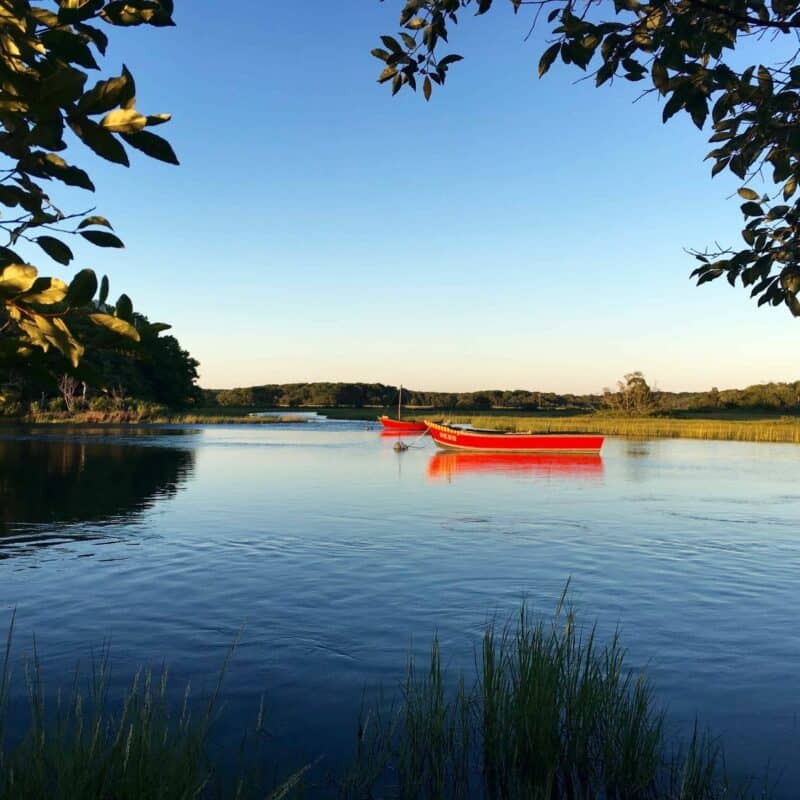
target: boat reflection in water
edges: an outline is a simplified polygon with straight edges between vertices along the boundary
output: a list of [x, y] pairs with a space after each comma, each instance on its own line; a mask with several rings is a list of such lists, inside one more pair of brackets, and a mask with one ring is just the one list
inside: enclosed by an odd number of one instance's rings
[[518, 475], [526, 474], [547, 477], [600, 477], [603, 473], [603, 465], [602, 458], [595, 454], [508, 453], [492, 452], [438, 452], [430, 458], [427, 469], [427, 474], [430, 479], [451, 481], [455, 476], [479, 473], [487, 473]]

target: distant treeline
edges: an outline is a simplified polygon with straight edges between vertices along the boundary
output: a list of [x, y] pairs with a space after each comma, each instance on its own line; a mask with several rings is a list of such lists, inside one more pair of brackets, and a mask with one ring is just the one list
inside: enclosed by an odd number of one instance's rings
[[[399, 388], [378, 383], [338, 383], [317, 382], [313, 383], [272, 384], [227, 390], [205, 390], [205, 400], [225, 406], [248, 407], [386, 407], [397, 406]], [[514, 391], [490, 390], [456, 393], [422, 391], [403, 387], [402, 399], [405, 406], [448, 408], [489, 409], [495, 407], [522, 409], [583, 408], [589, 409], [598, 405], [601, 399], [599, 395], [578, 396], [520, 390]]]
[[[392, 407], [397, 405], [398, 388], [378, 383], [314, 383], [271, 384], [226, 390], [204, 390], [204, 404], [249, 408], [308, 407]], [[403, 406], [469, 410], [511, 409], [537, 411], [563, 411], [588, 412], [609, 407], [609, 393], [580, 395], [522, 390], [485, 390], [457, 393], [424, 391], [403, 388]], [[772, 383], [755, 385], [742, 389], [719, 390], [715, 387], [705, 392], [670, 392], [654, 391], [648, 396], [648, 413], [740, 408], [792, 410], [800, 408], [800, 381], [792, 383]]]

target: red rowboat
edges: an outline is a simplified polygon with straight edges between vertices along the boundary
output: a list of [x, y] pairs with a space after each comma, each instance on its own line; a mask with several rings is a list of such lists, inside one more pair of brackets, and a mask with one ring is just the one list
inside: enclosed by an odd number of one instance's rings
[[551, 452], [556, 453], [599, 453], [605, 437], [599, 435], [583, 434], [559, 434], [510, 433], [494, 431], [468, 430], [426, 421], [430, 434], [438, 446], [445, 449], [458, 450], [533, 453]]
[[399, 420], [393, 419], [385, 415], [381, 415], [378, 419], [385, 430], [401, 433], [421, 433], [425, 432], [428, 426], [425, 422]]

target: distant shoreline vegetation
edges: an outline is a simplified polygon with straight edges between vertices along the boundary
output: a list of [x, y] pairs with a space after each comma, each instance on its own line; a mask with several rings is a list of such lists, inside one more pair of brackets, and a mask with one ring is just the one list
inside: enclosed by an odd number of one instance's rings
[[[704, 392], [668, 392], [651, 389], [640, 373], [631, 373], [617, 384], [616, 390], [606, 389], [601, 393], [584, 395], [523, 390], [481, 390], [473, 392], [431, 392], [403, 388], [403, 405], [409, 409], [429, 409], [455, 411], [491, 411], [499, 413], [527, 412], [584, 414], [605, 410], [628, 416], [667, 415], [702, 412], [721, 412], [735, 410], [800, 415], [800, 382], [759, 384], [740, 389], [719, 390], [715, 386]], [[218, 390], [202, 389], [202, 407], [236, 408], [257, 410], [289, 408], [326, 409], [397, 409], [398, 388], [378, 383], [338, 383], [312, 382], [306, 383], [274, 384]]]
[[[574, 395], [518, 390], [488, 390], [460, 393], [426, 392], [403, 388], [403, 417], [410, 419], [438, 419], [490, 429], [541, 432], [586, 432], [634, 438], [683, 438], [764, 442], [800, 443], [800, 382], [759, 384], [741, 389], [711, 390], [707, 392], [663, 392], [650, 389], [641, 373], [631, 373], [612, 390], [607, 389], [601, 394]], [[383, 413], [396, 417], [398, 388], [378, 383], [298, 383], [274, 384], [226, 390], [197, 389], [195, 395], [174, 406], [145, 397], [99, 394], [72, 398], [69, 405], [57, 396], [44, 401], [0, 403], [0, 422], [30, 424], [116, 425], [201, 424], [272, 424], [308, 422], [306, 414], [314, 410], [332, 419], [374, 421]], [[271, 412], [271, 416], [252, 416], [260, 412]]]

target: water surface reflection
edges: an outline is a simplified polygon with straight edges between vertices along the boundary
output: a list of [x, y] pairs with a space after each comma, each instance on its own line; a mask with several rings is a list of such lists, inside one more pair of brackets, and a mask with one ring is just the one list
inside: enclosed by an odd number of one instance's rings
[[429, 461], [427, 468], [428, 477], [435, 480], [442, 479], [451, 481], [458, 476], [477, 473], [484, 474], [488, 473], [517, 475], [524, 474], [548, 477], [598, 477], [603, 475], [603, 463], [600, 455], [572, 454], [542, 454], [463, 452], [436, 452]]
[[[103, 534], [97, 527], [120, 522], [153, 506], [158, 500], [174, 496], [185, 483], [193, 470], [195, 454], [191, 450], [172, 447], [137, 446], [106, 440], [48, 440], [25, 438], [0, 440], [0, 560], [25, 549], [63, 541], [102, 538]], [[73, 528], [63, 528], [68, 523], [84, 523]]]

